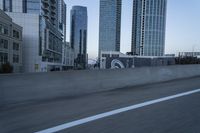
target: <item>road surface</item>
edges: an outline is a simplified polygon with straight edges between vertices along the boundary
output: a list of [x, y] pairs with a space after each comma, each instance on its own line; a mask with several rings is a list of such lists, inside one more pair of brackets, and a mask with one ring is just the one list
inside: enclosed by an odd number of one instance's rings
[[[85, 95], [80, 95], [54, 99], [43, 101], [39, 101], [35, 103], [27, 103], [15, 105], [10, 105], [0, 109], [0, 133], [22, 133], [45, 132], [54, 131], [56, 128], [58, 132], [63, 133], [200, 133], [200, 89], [200, 77], [194, 77], [192, 78], [184, 79], [160, 83], [124, 88]], [[71, 122], [77, 123], [69, 128], [65, 125], [69, 126]], [[154, 100], [153, 104], [145, 104]], [[126, 107], [135, 107], [128, 110]], [[121, 110], [120, 114], [115, 112]], [[100, 116], [99, 119], [95, 116]], [[139, 105], [145, 105], [143, 106], [137, 106]], [[87, 121], [89, 117], [90, 121]], [[114, 112], [117, 114], [112, 114]], [[106, 114], [103, 118], [102, 116]]]

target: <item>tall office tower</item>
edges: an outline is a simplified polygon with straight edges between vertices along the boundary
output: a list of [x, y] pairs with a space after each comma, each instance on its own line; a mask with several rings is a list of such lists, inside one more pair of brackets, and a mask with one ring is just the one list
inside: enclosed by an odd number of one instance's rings
[[120, 0], [100, 0], [100, 16], [99, 21], [100, 19], [99, 26], [99, 55], [101, 51], [120, 51], [120, 41], [121, 23], [121, 9], [122, 1]]
[[48, 71], [57, 69], [61, 69], [62, 65], [62, 46], [65, 40], [66, 32], [66, 5], [64, 0], [0, 0], [0, 8], [6, 12], [13, 20], [14, 22], [23, 27], [23, 68], [24, 72], [35, 72]]
[[165, 38], [166, 22], [166, 18], [167, 0], [133, 0], [133, 12], [132, 33], [132, 52], [134, 55], [147, 56], [162, 56], [164, 55], [165, 43]]
[[74, 64], [75, 62], [75, 68], [80, 69], [85, 69], [87, 66], [87, 31], [87, 24], [88, 18], [87, 13], [87, 9], [86, 7], [78, 6], [73, 6], [73, 7], [71, 11], [71, 30], [70, 37], [71, 47], [74, 49], [75, 55], [74, 54], [75, 59]]

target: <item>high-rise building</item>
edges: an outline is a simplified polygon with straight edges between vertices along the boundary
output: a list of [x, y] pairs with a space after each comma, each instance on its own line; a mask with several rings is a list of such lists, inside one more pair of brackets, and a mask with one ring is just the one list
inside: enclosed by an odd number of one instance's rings
[[12, 22], [12, 20], [5, 12], [0, 9], [0, 66], [1, 64], [10, 63], [13, 67], [13, 72], [20, 73], [18, 72], [22, 72], [22, 35], [22, 27]]
[[71, 11], [71, 23], [70, 40], [71, 46], [74, 50], [75, 54], [75, 59], [74, 64], [75, 62], [75, 68], [80, 69], [85, 69], [87, 66], [87, 31], [87, 24], [88, 18], [87, 13], [87, 9], [86, 7], [78, 6], [73, 6], [72, 10]]
[[100, 16], [99, 21], [100, 19], [99, 26], [99, 55], [101, 51], [120, 51], [120, 41], [121, 23], [121, 9], [122, 1], [120, 0], [100, 0]]
[[6, 12], [13, 20], [14, 22], [23, 27], [23, 36], [22, 34], [23, 42], [23, 68], [24, 72], [35, 72], [48, 71], [62, 68], [62, 46], [64, 42], [66, 34], [66, 5], [64, 0], [0, 0], [0, 8]]
[[132, 33], [132, 52], [134, 55], [147, 56], [162, 56], [164, 55], [165, 43], [165, 38], [166, 22], [166, 18], [167, 0], [133, 0], [133, 12]]

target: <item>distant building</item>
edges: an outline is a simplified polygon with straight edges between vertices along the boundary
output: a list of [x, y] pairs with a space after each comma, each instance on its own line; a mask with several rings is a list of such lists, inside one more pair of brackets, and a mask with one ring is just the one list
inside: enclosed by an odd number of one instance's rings
[[179, 54], [179, 57], [199, 57], [200, 56], [200, 52], [179, 52], [178, 56]]
[[74, 49], [72, 49], [69, 42], [64, 42], [63, 47], [63, 70], [73, 69], [74, 67]]
[[72, 10], [71, 11], [71, 25], [70, 40], [71, 46], [74, 50], [75, 62], [74, 60], [75, 68], [78, 69], [86, 69], [87, 65], [87, 30], [87, 25], [88, 19], [87, 12], [87, 8], [82, 6], [73, 6]]
[[100, 0], [100, 10], [99, 27], [99, 55], [101, 51], [120, 51], [120, 42], [121, 24], [121, 12], [122, 0]]
[[166, 21], [167, 0], [133, 0], [133, 11], [132, 32], [132, 49], [133, 55], [146, 56], [164, 56], [165, 42]]
[[13, 20], [14, 22], [23, 27], [23, 36], [22, 34], [23, 42], [23, 72], [45, 72], [50, 71], [53, 69], [61, 70], [62, 66], [62, 47], [66, 34], [66, 5], [64, 1], [65, 0], [9, 0], [0, 0], [0, 8], [6, 12]]
[[160, 66], [175, 65], [175, 58], [173, 57], [168, 57], [160, 56], [162, 57], [155, 56], [149, 57], [151, 56], [133, 56], [122, 54], [124, 53], [109, 51], [102, 51], [100, 55], [100, 69], [108, 69], [125, 68], [129, 68], [142, 67], [149, 66], [147, 67]]
[[13, 71], [17, 73], [22, 72], [22, 27], [12, 22], [12, 19], [6, 14], [1, 10], [0, 11], [0, 64], [3, 64], [8, 62], [12, 65], [14, 70]]
[[175, 54], [165, 54], [166, 57], [175, 57], [177, 55]]

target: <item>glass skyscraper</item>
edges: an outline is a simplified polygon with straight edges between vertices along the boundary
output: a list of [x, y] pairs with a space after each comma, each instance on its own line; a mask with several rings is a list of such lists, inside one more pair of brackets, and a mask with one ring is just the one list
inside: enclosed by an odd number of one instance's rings
[[0, 9], [4, 10], [13, 20], [14, 22], [23, 27], [23, 68], [24, 72], [35, 72], [48, 71], [56, 69], [62, 69], [62, 46], [64, 42], [66, 34], [66, 5], [64, 0], [0, 0]]
[[75, 55], [75, 59], [74, 64], [75, 64], [75, 68], [80, 69], [85, 69], [87, 66], [87, 46], [87, 25], [88, 19], [87, 12], [87, 8], [82, 6], [73, 6], [73, 7], [71, 11], [71, 23], [70, 40], [71, 46], [74, 50]]
[[165, 40], [166, 20], [167, 0], [133, 0], [133, 12], [132, 33], [132, 52], [134, 55], [147, 56], [163, 56], [164, 54], [165, 44]]
[[100, 19], [99, 26], [99, 55], [101, 51], [120, 51], [120, 41], [121, 23], [121, 9], [122, 1], [120, 0], [100, 0], [100, 16], [99, 21]]

